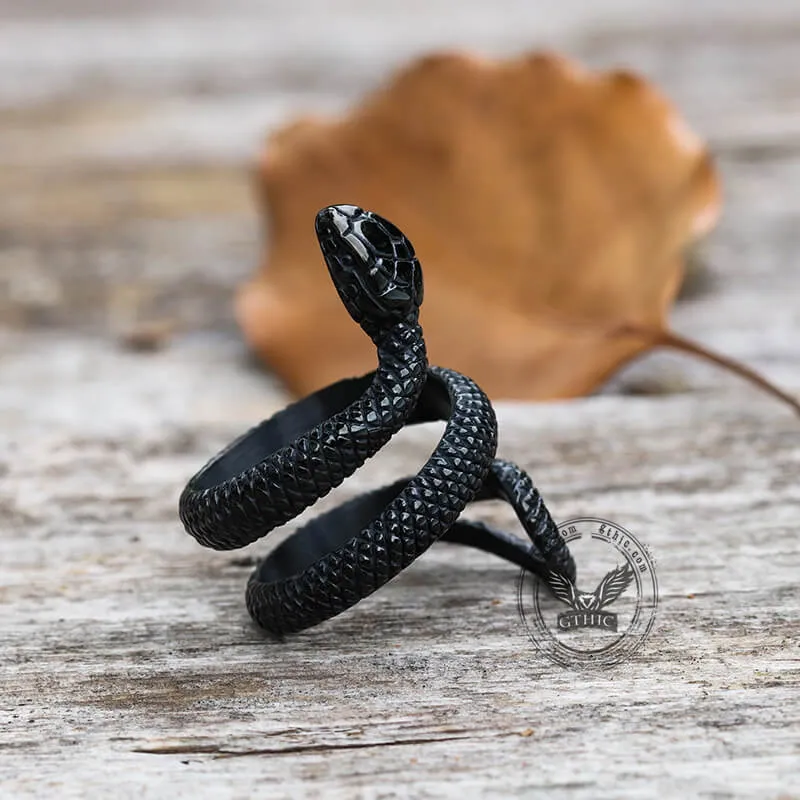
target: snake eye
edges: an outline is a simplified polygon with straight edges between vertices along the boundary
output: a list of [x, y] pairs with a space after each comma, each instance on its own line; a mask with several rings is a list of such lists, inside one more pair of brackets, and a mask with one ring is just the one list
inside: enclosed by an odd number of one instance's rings
[[394, 242], [394, 249], [396, 258], [401, 259], [410, 259], [415, 257], [415, 252], [409, 241], [404, 237]]
[[407, 261], [400, 261], [396, 263], [396, 277], [398, 281], [407, 285], [413, 284], [414, 280], [414, 263]]
[[384, 255], [392, 255], [394, 251], [391, 240], [382, 227], [371, 220], [364, 220], [360, 226], [360, 233], [373, 248], [378, 252]]

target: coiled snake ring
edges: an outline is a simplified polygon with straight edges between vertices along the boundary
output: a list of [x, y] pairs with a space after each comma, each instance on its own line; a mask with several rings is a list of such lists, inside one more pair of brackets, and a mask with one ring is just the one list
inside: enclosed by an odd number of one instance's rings
[[[575, 578], [574, 562], [540, 496], [527, 474], [511, 463], [495, 458], [498, 423], [488, 398], [472, 380], [452, 370], [428, 365], [424, 339], [418, 320], [423, 291], [421, 268], [410, 242], [394, 225], [377, 215], [354, 206], [340, 205], [323, 209], [316, 217], [316, 233], [333, 283], [348, 312], [374, 342], [378, 356], [378, 369], [364, 377], [339, 381], [295, 403], [238, 438], [190, 479], [179, 500], [179, 514], [186, 529], [200, 544], [222, 551], [246, 546], [297, 516], [358, 469], [404, 426], [434, 420], [446, 420], [445, 432], [434, 452], [416, 476], [360, 496], [316, 518], [289, 537], [260, 563], [248, 582], [246, 600], [251, 617], [266, 630], [279, 635], [304, 629], [341, 613], [388, 582], [438, 540], [469, 545], [491, 552], [545, 577], [550, 568]], [[530, 541], [458, 517], [468, 502], [499, 498], [512, 504]]]

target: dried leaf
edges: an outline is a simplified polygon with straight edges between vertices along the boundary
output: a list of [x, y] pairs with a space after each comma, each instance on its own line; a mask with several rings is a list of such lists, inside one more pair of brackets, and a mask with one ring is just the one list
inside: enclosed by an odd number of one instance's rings
[[271, 230], [263, 268], [238, 294], [237, 316], [247, 339], [291, 389], [301, 395], [347, 375], [366, 372], [374, 366], [373, 346], [347, 316], [329, 282], [312, 230], [317, 209], [333, 203], [354, 203], [390, 218], [410, 236], [423, 265], [427, 291], [422, 316], [431, 361], [457, 369], [476, 379], [492, 398], [551, 399], [588, 394], [625, 362], [653, 346], [666, 345], [706, 355], [705, 351], [668, 333], [667, 314], [681, 284], [684, 250], [715, 224], [721, 206], [718, 179], [707, 150], [662, 96], [643, 80], [627, 72], [593, 74], [560, 57], [545, 53], [497, 63], [455, 53], [418, 60], [348, 115], [338, 120], [301, 119], [271, 137], [260, 165], [260, 184]]

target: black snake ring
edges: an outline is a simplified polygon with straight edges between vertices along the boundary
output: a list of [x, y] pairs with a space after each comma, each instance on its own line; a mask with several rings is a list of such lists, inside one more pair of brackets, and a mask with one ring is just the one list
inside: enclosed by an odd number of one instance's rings
[[[551, 568], [575, 578], [575, 565], [555, 524], [527, 474], [511, 463], [496, 459], [497, 425], [492, 403], [472, 380], [454, 371], [429, 365], [418, 317], [423, 295], [422, 272], [411, 243], [393, 224], [375, 214], [350, 205], [324, 208], [316, 217], [316, 231], [327, 267], [344, 306], [377, 346], [378, 368], [367, 376], [339, 381], [293, 404], [238, 438], [191, 478], [179, 499], [179, 515], [187, 531], [201, 544], [221, 551], [246, 546], [297, 516], [349, 476], [405, 425], [437, 420], [447, 421], [444, 433], [433, 454], [416, 476], [358, 497], [318, 517], [296, 531], [263, 560], [248, 581], [247, 606], [254, 621], [276, 635], [302, 630], [341, 613], [389, 581], [438, 540], [470, 545], [491, 552], [544, 577]], [[530, 541], [458, 517], [469, 502], [486, 499], [502, 499], [512, 504]]]

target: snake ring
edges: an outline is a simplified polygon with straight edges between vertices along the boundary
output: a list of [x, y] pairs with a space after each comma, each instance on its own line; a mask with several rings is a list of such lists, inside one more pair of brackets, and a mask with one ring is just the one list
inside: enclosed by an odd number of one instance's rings
[[[510, 462], [496, 459], [497, 421], [490, 400], [472, 380], [452, 370], [428, 365], [425, 343], [418, 318], [423, 296], [422, 271], [410, 241], [390, 221], [355, 206], [337, 204], [319, 211], [315, 228], [326, 266], [343, 304], [377, 347], [378, 368], [364, 377], [341, 380], [287, 407], [235, 440], [191, 478], [180, 496], [179, 514], [184, 527], [201, 545], [220, 550], [244, 547], [294, 518], [354, 473], [404, 426], [441, 419], [447, 426], [434, 452], [416, 475], [354, 498], [299, 528], [260, 563], [248, 581], [246, 599], [249, 614], [263, 628], [278, 635], [302, 630], [343, 612], [388, 582], [438, 540], [478, 547], [542, 576], [553, 569], [575, 578], [575, 564], [539, 494], [526, 473]], [[468, 502], [499, 498], [511, 503], [529, 539], [525, 540], [477, 522], [458, 519]]]

